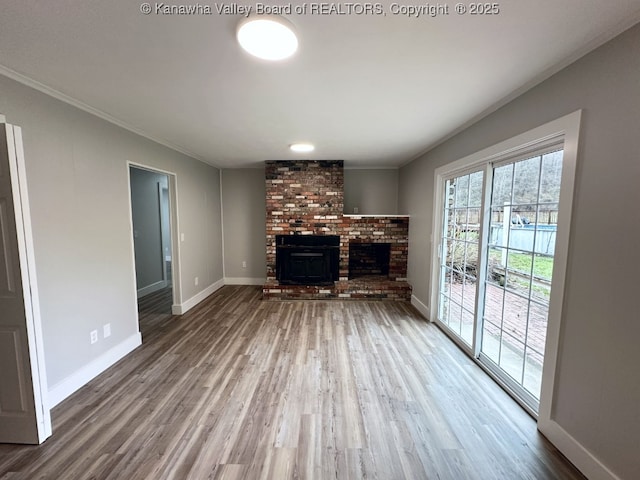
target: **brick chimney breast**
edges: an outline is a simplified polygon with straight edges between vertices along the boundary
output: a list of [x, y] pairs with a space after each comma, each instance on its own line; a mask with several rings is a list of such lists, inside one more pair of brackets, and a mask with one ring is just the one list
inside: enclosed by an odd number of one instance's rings
[[[266, 243], [267, 283], [263, 286], [264, 299], [306, 298], [370, 298], [407, 300], [411, 299], [411, 287], [406, 281], [407, 270], [409, 217], [400, 216], [344, 215], [344, 161], [340, 160], [265, 161], [266, 199]], [[336, 235], [340, 236], [339, 259], [339, 280], [332, 286], [280, 285], [277, 280], [276, 263], [276, 235]], [[349, 280], [349, 244], [354, 243], [390, 243], [388, 276], [386, 278]]]

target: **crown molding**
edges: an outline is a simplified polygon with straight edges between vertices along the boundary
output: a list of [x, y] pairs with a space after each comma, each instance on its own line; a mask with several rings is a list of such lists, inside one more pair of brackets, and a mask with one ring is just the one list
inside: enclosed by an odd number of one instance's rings
[[417, 154], [400, 164], [398, 168], [402, 168], [424, 156], [433, 150], [495, 112], [504, 106], [510, 103], [571, 65], [585, 57], [634, 26], [640, 22], [640, 8], [636, 13], [627, 17], [606, 31], [596, 36], [555, 64], [540, 73], [520, 87], [503, 97], [469, 120], [445, 135], [429, 144]]
[[17, 82], [47, 95], [92, 115], [142, 137], [182, 154], [199, 161], [215, 167], [220, 168], [219, 166], [207, 161], [203, 158], [184, 148], [149, 134], [141, 129], [134, 127], [119, 119], [105, 112], [76, 99], [5, 66], [0, 63], [0, 74]]

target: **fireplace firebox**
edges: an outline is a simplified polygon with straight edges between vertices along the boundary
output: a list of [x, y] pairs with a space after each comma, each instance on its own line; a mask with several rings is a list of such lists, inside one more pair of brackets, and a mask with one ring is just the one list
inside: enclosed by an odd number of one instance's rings
[[349, 278], [351, 279], [366, 276], [375, 275], [388, 276], [390, 263], [390, 243], [373, 243], [353, 241], [349, 243]]
[[339, 279], [339, 258], [340, 236], [336, 235], [276, 235], [276, 274], [279, 284], [298, 285], [330, 285]]

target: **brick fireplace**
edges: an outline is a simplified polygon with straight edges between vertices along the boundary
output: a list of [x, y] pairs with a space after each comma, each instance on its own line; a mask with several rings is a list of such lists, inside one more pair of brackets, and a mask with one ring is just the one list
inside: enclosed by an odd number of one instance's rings
[[[344, 186], [343, 161], [267, 161], [265, 165], [266, 187], [266, 237], [267, 281], [263, 288], [264, 299], [306, 298], [311, 299], [344, 298], [373, 298], [401, 300], [410, 300], [411, 288], [406, 281], [408, 242], [408, 216], [398, 216], [344, 215]], [[290, 251], [300, 245], [300, 254], [296, 261], [304, 261], [305, 255], [313, 262], [322, 250], [316, 243], [324, 238], [340, 238], [335, 248], [338, 256], [338, 277], [336, 282], [325, 282], [321, 285], [307, 284], [291, 284], [290, 280], [280, 283], [283, 267], [277, 264], [277, 259], [289, 258]], [[368, 273], [359, 268], [359, 274], [350, 275], [350, 249], [367, 244], [370, 251], [376, 251], [382, 245], [388, 245], [388, 261], [383, 273], [374, 268]], [[360, 263], [366, 263], [360, 255]], [[304, 239], [296, 236], [309, 236]]]

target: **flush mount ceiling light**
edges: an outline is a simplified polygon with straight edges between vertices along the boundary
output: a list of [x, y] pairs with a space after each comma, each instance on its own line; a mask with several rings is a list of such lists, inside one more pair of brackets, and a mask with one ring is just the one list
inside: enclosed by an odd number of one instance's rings
[[284, 59], [289, 57], [296, 52], [298, 45], [298, 41], [292, 24], [283, 18], [275, 15], [263, 15], [246, 18], [242, 20], [238, 25], [236, 35], [238, 41], [242, 48], [252, 55], [267, 60], [275, 61]]
[[298, 153], [307, 153], [312, 151], [315, 149], [314, 145], [313, 145], [309, 143], [297, 143], [295, 144], [291, 144], [290, 147], [291, 150]]

